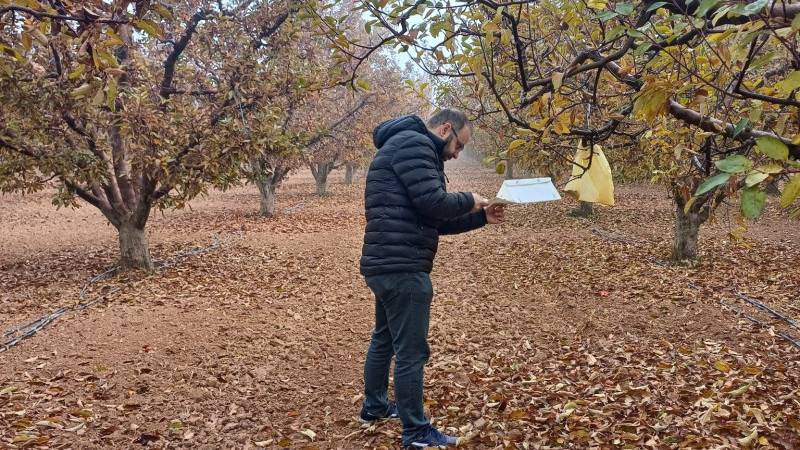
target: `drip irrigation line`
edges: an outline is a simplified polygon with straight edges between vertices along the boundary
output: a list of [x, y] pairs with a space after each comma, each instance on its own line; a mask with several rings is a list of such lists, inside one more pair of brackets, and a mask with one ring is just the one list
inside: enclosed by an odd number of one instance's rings
[[[720, 304], [727, 309], [733, 312], [737, 315], [743, 317], [749, 321], [762, 327], [768, 329], [772, 328], [772, 327], [752, 317], [746, 315], [741, 311], [727, 304], [720, 300]], [[789, 335], [785, 333], [780, 333], [779, 336], [785, 339], [793, 345], [798, 348], [800, 348], [800, 342], [796, 341]]]
[[757, 307], [758, 308], [768, 312], [774, 316], [781, 319], [795, 327], [800, 329], [800, 324], [790, 318], [786, 317], [775, 310], [741, 293], [738, 288], [734, 287], [733, 292], [736, 296]]
[[599, 236], [610, 241], [622, 243], [627, 245], [631, 245], [631, 243], [625, 240], [606, 234], [596, 228], [595, 227], [592, 231]]
[[[756, 307], [767, 312], [800, 330], [800, 323], [790, 318], [783, 315], [774, 309], [743, 294], [739, 291], [737, 287], [733, 287], [733, 291], [734, 295]], [[740, 311], [721, 301], [720, 302], [724, 307], [747, 319], [752, 322], [760, 325], [765, 328], [769, 327], [756, 319], [745, 315]], [[595, 227], [592, 231], [599, 236], [605, 239], [630, 245], [632, 243], [604, 233]], [[795, 346], [800, 348], [800, 344], [789, 335], [785, 333], [778, 334]], [[699, 291], [702, 289], [690, 281], [687, 286], [695, 290]], [[648, 260], [666, 268], [666, 264], [657, 259]]]
[[[105, 299], [122, 290], [124, 287], [117, 287], [93, 299], [70, 307], [62, 306], [25, 324], [3, 333], [3, 337], [8, 339], [0, 343], [0, 353], [4, 352], [42, 329], [57, 318], [70, 311], [78, 311], [83, 310]], [[153, 260], [154, 263], [161, 263], [154, 266], [154, 271], [159, 271], [176, 265], [188, 257], [199, 255], [229, 244], [234, 241], [234, 235], [229, 234], [223, 238], [215, 235], [215, 242], [208, 247], [184, 252], [170, 258], [170, 263], [160, 259]], [[115, 266], [96, 276], [84, 285], [79, 295], [80, 300], [84, 298], [90, 286], [110, 276], [118, 271], [119, 267]], [[237, 241], [242, 235], [241, 230], [235, 236]]]

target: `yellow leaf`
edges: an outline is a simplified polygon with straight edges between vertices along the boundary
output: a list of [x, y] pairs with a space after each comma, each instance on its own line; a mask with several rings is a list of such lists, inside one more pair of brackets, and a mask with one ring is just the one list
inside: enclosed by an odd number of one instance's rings
[[83, 63], [77, 67], [77, 69], [70, 74], [69, 74], [68, 78], [70, 79], [74, 79], [80, 76], [84, 71], [86, 67]]
[[684, 207], [684, 214], [688, 214], [689, 211], [694, 202], [696, 201], [698, 197], [692, 197], [686, 204]]
[[790, 206], [793, 203], [800, 193], [800, 175], [795, 174], [792, 178], [786, 185], [781, 196], [780, 203], [783, 208]]
[[726, 363], [722, 361], [716, 361], [714, 364], [715, 368], [722, 372], [727, 373], [731, 370], [730, 366]]
[[522, 139], [516, 139], [509, 144], [508, 149], [510, 151], [522, 145], [526, 144], [527, 141]]
[[107, 105], [111, 111], [116, 111], [116, 101], [117, 87], [117, 83], [115, 78], [109, 78], [107, 84], [108, 88], [107, 95]]
[[562, 85], [564, 73], [560, 72], [554, 72], [551, 79], [553, 86], [553, 88], [554, 92], [558, 92], [560, 88]]

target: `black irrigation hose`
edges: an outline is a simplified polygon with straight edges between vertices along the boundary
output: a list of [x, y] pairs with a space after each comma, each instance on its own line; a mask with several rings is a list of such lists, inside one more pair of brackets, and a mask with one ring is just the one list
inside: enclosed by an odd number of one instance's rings
[[784, 316], [775, 310], [759, 302], [748, 297], [740, 292], [738, 288], [734, 287], [733, 292], [736, 296], [746, 301], [756, 307], [763, 310], [768, 312], [774, 316], [783, 320], [797, 328], [800, 329], [800, 324], [790, 318]]
[[[78, 311], [83, 310], [91, 306], [121, 290], [123, 287], [117, 287], [89, 301], [70, 307], [63, 306], [49, 313], [35, 319], [10, 331], [3, 333], [3, 337], [8, 337], [4, 342], [0, 343], [0, 353], [7, 351], [22, 340], [31, 336], [62, 315], [71, 310]], [[217, 236], [213, 245], [200, 249], [187, 251], [172, 257], [173, 261], [169, 263], [164, 262], [153, 269], [157, 271], [176, 265], [187, 257], [201, 254], [232, 242], [232, 234], [221, 239]], [[91, 285], [106, 278], [117, 271], [119, 267], [114, 267], [97, 276], [84, 285], [79, 295], [80, 300], [84, 297]], [[163, 260], [157, 259], [152, 262], [163, 262]], [[238, 232], [237, 240], [243, 233]], [[9, 337], [15, 334], [20, 334], [15, 337]]]
[[[795, 327], [800, 329], [800, 324], [794, 320], [784, 316], [775, 310], [759, 302], [748, 297], [740, 292], [735, 286], [733, 292], [736, 296], [744, 300], [754, 306], [768, 312], [774, 316], [781, 319]], [[720, 301], [721, 305], [730, 310], [754, 323], [761, 325], [763, 327], [768, 328], [770, 327], [755, 319], [748, 316], [744, 316], [742, 312]], [[599, 236], [605, 239], [626, 244], [630, 244], [629, 242], [609, 235], [604, 233], [595, 227], [592, 231]], [[800, 344], [789, 335], [785, 333], [778, 334], [795, 346], [800, 348]], [[651, 262], [665, 267], [667, 265], [654, 258]], [[696, 291], [701, 289], [689, 281], [688, 286]]]
[[[762, 322], [757, 319], [745, 315], [739, 310], [727, 304], [720, 300], [720, 304], [727, 309], [733, 312], [737, 315], [743, 317], [749, 321], [767, 329], [771, 328], [770, 326]], [[785, 333], [778, 334], [796, 347], [800, 348], [800, 342], [794, 340], [792, 337]]]

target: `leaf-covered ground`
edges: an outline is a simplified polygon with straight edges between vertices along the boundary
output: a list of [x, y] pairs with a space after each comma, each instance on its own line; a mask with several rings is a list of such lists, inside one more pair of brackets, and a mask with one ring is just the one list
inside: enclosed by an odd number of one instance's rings
[[[54, 211], [46, 194], [0, 197], [0, 331], [4, 333], [50, 311], [114, 292], [106, 299], [82, 311], [68, 311], [37, 334], [0, 355], [0, 448], [273, 448], [312, 449], [399, 448], [400, 423], [358, 424], [362, 366], [372, 323], [372, 298], [357, 270], [363, 226], [363, 177], [347, 187], [335, 173], [328, 198], [315, 197], [311, 175], [299, 172], [280, 189], [276, 219], [250, 217], [259, 204], [256, 188], [241, 188], [195, 200], [188, 210], [153, 215], [148, 226], [153, 256], [169, 262], [184, 251], [210, 246], [219, 235], [232, 243], [184, 260], [149, 277], [136, 273], [118, 274], [94, 284], [82, 300], [77, 299], [85, 283], [114, 264], [117, 236], [93, 208]], [[800, 351], [781, 335], [800, 340], [800, 329], [742, 300], [735, 292], [766, 305], [796, 321], [800, 320], [800, 231], [771, 200], [764, 219], [749, 223], [744, 246], [725, 237], [738, 226], [724, 205], [715, 223], [702, 228], [699, 262], [679, 267], [667, 263], [672, 238], [673, 208], [663, 188], [644, 185], [617, 185], [617, 207], [600, 209], [592, 219], [570, 217], [574, 200], [508, 208], [508, 223], [464, 235], [443, 237], [433, 276], [435, 290], [430, 337], [432, 356], [426, 371], [426, 406], [439, 428], [465, 437], [464, 449], [588, 448], [800, 448]], [[503, 181], [474, 162], [462, 159], [449, 166], [450, 190], [474, 190], [489, 196]]]

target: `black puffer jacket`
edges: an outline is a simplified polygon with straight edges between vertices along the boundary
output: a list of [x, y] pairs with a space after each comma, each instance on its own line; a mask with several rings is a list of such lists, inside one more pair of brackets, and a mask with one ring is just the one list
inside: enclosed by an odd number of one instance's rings
[[381, 123], [373, 132], [373, 142], [379, 150], [368, 171], [365, 193], [366, 225], [360, 268], [361, 274], [366, 276], [398, 272], [431, 272], [439, 235], [465, 232], [484, 226], [487, 222], [485, 211], [469, 213], [474, 204], [473, 196], [468, 192], [446, 193], [443, 159], [446, 142], [429, 131], [418, 116], [404, 116]]

